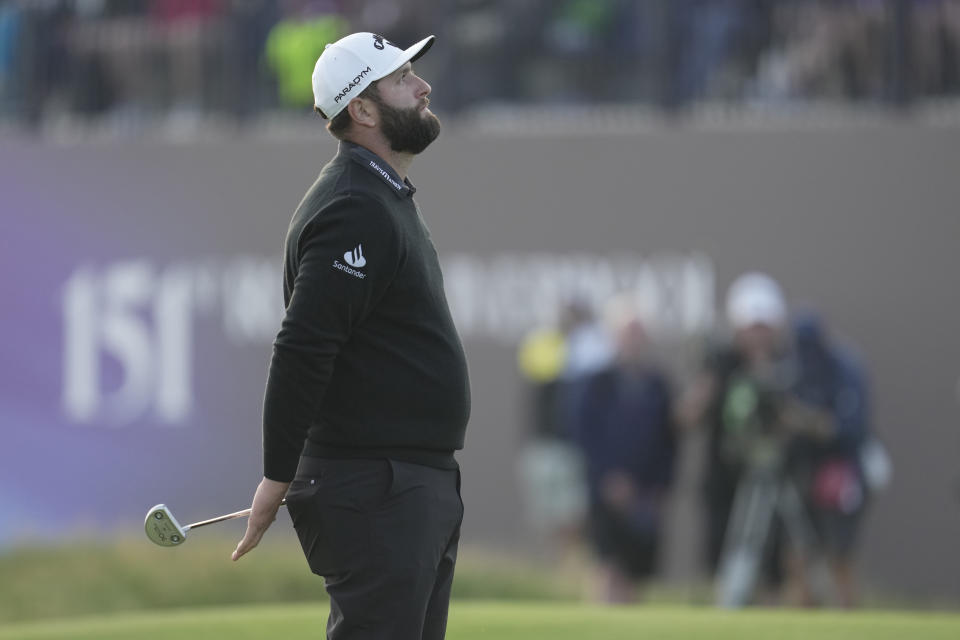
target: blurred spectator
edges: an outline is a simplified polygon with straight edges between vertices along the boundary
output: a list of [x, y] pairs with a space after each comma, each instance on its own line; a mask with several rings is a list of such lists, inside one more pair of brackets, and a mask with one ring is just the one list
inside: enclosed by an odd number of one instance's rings
[[675, 447], [670, 390], [665, 377], [653, 357], [649, 338], [634, 308], [626, 300], [617, 300], [613, 305], [610, 324], [616, 337], [616, 360], [586, 377], [582, 392], [574, 403], [571, 427], [585, 459], [589, 494], [589, 534], [599, 562], [599, 598], [614, 604], [636, 600], [639, 583], [655, 573], [659, 549], [665, 499], [673, 478]]
[[544, 327], [533, 331], [522, 341], [518, 354], [518, 365], [528, 384], [530, 434], [524, 445], [519, 464], [520, 475], [524, 486], [527, 515], [534, 527], [551, 540], [565, 560], [572, 560], [581, 538], [587, 506], [587, 492], [582, 452], [571, 438], [574, 409], [582, 395], [589, 376], [608, 366], [615, 354], [606, 330], [597, 320], [589, 303], [580, 298], [573, 298], [561, 304], [556, 327]]
[[17, 57], [17, 46], [19, 38], [19, 31], [22, 27], [22, 14], [18, 7], [12, 3], [0, 4], [0, 116], [10, 111], [13, 98]]
[[738, 62], [734, 54], [738, 48], [745, 49], [749, 46], [749, 22], [753, 17], [750, 4], [739, 0], [676, 0], [670, 3], [670, 23], [676, 69], [673, 78], [673, 95], [669, 96], [670, 103], [681, 105], [700, 98], [715, 96], [727, 97], [730, 90], [722, 86], [729, 81], [728, 73], [744, 72], [733, 68]]
[[880, 99], [883, 95], [888, 56], [884, 55], [886, 42], [892, 37], [884, 1], [867, 1], [855, 3], [844, 2], [830, 3], [778, 2], [773, 10], [771, 30], [772, 46], [760, 56], [758, 73], [755, 86], [758, 97], [777, 100], [809, 97], [838, 100]]
[[563, 377], [569, 384], [575, 384], [586, 376], [607, 366], [614, 357], [614, 346], [605, 327], [595, 316], [590, 304], [585, 299], [575, 298], [566, 303], [562, 308], [560, 322], [561, 328], [567, 337], [567, 355], [564, 365]]
[[226, 3], [220, 0], [151, 0], [150, 15], [163, 39], [163, 47], [169, 62], [171, 87], [168, 94], [175, 97], [170, 109], [195, 116], [212, 101], [208, 93], [216, 83], [217, 74], [212, 72], [223, 35], [220, 31]]
[[[711, 350], [697, 379], [684, 396], [679, 413], [682, 423], [689, 427], [702, 424], [708, 431], [708, 444], [704, 484], [706, 531], [705, 560], [712, 575], [717, 572], [725, 546], [734, 500], [745, 470], [755, 428], [751, 424], [753, 420], [759, 420], [758, 428], [765, 431], [773, 428], [776, 416], [770, 404], [749, 401], [762, 395], [767, 396], [766, 390], [786, 389], [789, 385], [789, 336], [786, 303], [779, 285], [768, 276], [758, 273], [748, 273], [739, 277], [729, 288], [727, 298], [727, 319], [733, 331], [732, 340]], [[784, 578], [781, 560], [781, 537], [778, 525], [774, 523], [764, 562], [764, 573], [770, 587], [779, 588]]]
[[277, 3], [271, 0], [233, 0], [227, 19], [229, 23], [227, 30], [228, 37], [226, 58], [231, 62], [225, 66], [225, 84], [228, 89], [227, 100], [230, 110], [238, 119], [243, 120], [255, 115], [261, 110], [276, 105], [276, 86], [267, 81], [262, 54], [270, 31], [279, 18], [279, 9]]
[[822, 545], [822, 550], [828, 557], [840, 606], [853, 607], [857, 600], [853, 561], [854, 547], [868, 496], [861, 459], [861, 452], [868, 442], [870, 432], [869, 401], [866, 376], [862, 366], [849, 350], [829, 339], [821, 322], [814, 314], [806, 313], [795, 320], [795, 342], [799, 373], [794, 391], [800, 400], [827, 413], [830, 419], [830, 436], [825, 440], [803, 439], [798, 445], [798, 469], [808, 490], [808, 505]]
[[932, 95], [936, 96], [960, 93], [960, 2], [927, 0], [916, 4], [912, 13], [912, 51], [914, 75], [913, 79], [914, 89], [919, 95]]
[[13, 30], [14, 44], [10, 45], [16, 67], [10, 77], [17, 85], [10, 90], [17, 103], [13, 111], [19, 115], [22, 123], [32, 129], [40, 125], [50, 102], [59, 98], [63, 86], [69, 79], [66, 62], [67, 48], [66, 32], [71, 20], [69, 12], [59, 3], [19, 3], [14, 13], [17, 26]]
[[313, 105], [311, 77], [317, 60], [327, 44], [334, 42], [348, 33], [350, 25], [335, 12], [333, 7], [329, 7], [328, 12], [314, 13], [315, 8], [307, 4], [304, 8], [291, 12], [275, 25], [267, 37], [265, 54], [270, 67], [277, 79], [278, 92], [281, 103], [285, 106], [295, 108], [309, 107]]
[[566, 337], [560, 329], [547, 327], [533, 331], [523, 340], [518, 353], [519, 368], [527, 382], [530, 430], [522, 449], [519, 468], [524, 490], [526, 514], [534, 528], [549, 540], [564, 557], [570, 555], [580, 539], [586, 501], [581, 457], [570, 443], [561, 423], [560, 408], [561, 378], [567, 357]]

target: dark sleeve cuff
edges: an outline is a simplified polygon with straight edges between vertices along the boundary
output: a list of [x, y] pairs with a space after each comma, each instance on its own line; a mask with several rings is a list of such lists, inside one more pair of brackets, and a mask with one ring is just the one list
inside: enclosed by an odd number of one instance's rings
[[268, 479], [278, 482], [289, 483], [294, 479], [299, 462], [299, 456], [292, 459], [287, 455], [283, 456], [271, 455], [265, 451], [263, 465], [263, 476]]

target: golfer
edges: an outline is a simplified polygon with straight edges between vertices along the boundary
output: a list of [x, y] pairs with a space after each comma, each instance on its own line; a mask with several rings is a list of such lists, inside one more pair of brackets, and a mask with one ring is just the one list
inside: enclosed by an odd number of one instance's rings
[[360, 638], [443, 639], [463, 511], [455, 451], [462, 448], [470, 406], [468, 373], [463, 349], [448, 308], [437, 253], [414, 198], [415, 188], [406, 176], [413, 159], [439, 135], [440, 121], [428, 108], [431, 87], [410, 66], [434, 44], [433, 35], [404, 50], [373, 33], [354, 33], [327, 47], [316, 63], [313, 79], [316, 112], [328, 120], [327, 130], [340, 141], [338, 154], [324, 167], [295, 212], [286, 238], [284, 273], [285, 316], [274, 346], [263, 407], [263, 478], [254, 495], [246, 533], [233, 554], [234, 561], [255, 547], [273, 520], [284, 497], [311, 571], [323, 577], [331, 600], [327, 637], [337, 640]]

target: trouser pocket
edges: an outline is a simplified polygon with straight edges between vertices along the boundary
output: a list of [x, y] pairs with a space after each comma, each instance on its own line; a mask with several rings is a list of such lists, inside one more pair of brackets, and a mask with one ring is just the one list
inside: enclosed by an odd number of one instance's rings
[[393, 483], [393, 472], [387, 460], [322, 460], [301, 466], [297, 477], [291, 487], [294, 491], [288, 494], [288, 509], [307, 561], [312, 571], [325, 577], [337, 576], [362, 566], [369, 558], [372, 522], [370, 516], [386, 499]]

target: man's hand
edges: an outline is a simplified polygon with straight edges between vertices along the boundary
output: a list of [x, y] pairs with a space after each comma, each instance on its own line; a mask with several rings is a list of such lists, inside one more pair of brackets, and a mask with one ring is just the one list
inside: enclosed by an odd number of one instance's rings
[[630, 511], [638, 497], [637, 487], [627, 472], [617, 470], [606, 473], [601, 479], [601, 495], [607, 504], [618, 511], [625, 513]]
[[836, 430], [835, 421], [828, 411], [807, 404], [797, 400], [789, 400], [782, 412], [781, 421], [788, 434], [803, 435], [819, 441], [824, 442], [834, 437]]
[[289, 484], [263, 478], [256, 490], [253, 500], [251, 513], [249, 517], [245, 534], [232, 555], [232, 560], [235, 561], [257, 546], [266, 531], [275, 519], [281, 502], [286, 494]]

